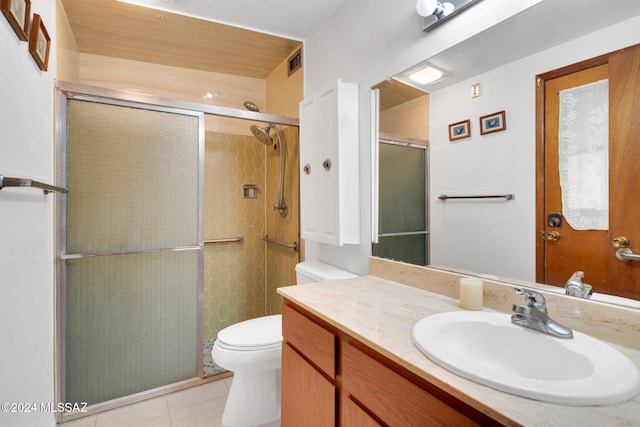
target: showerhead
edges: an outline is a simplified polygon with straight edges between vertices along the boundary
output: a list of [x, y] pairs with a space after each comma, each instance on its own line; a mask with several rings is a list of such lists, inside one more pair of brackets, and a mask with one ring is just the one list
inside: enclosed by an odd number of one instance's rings
[[273, 144], [273, 140], [269, 134], [271, 127], [268, 127], [264, 129], [259, 127], [255, 125], [251, 125], [250, 129], [254, 136], [262, 143], [266, 145], [271, 145]]
[[255, 104], [251, 102], [247, 101], [245, 102], [244, 103], [244, 107], [249, 110], [255, 112], [263, 113], [263, 111]]
[[[269, 124], [268, 128], [261, 128], [255, 125], [250, 126], [251, 131], [256, 138], [262, 143], [266, 145], [273, 145], [273, 140], [270, 135], [270, 130], [273, 125]], [[257, 105], [249, 101], [244, 102], [244, 107], [249, 110], [253, 112], [264, 113]]]

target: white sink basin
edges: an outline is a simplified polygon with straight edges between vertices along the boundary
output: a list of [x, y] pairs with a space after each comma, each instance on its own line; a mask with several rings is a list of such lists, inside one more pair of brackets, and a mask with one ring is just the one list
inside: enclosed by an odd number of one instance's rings
[[413, 340], [417, 347], [436, 363], [461, 376], [499, 390], [534, 399], [560, 404], [577, 406], [618, 404], [630, 399], [640, 392], [640, 373], [637, 367], [622, 353], [601, 341], [575, 331], [573, 339], [563, 339], [550, 336], [540, 332], [512, 324], [509, 314], [497, 313], [461, 311], [436, 314], [422, 319], [415, 324], [412, 333]]

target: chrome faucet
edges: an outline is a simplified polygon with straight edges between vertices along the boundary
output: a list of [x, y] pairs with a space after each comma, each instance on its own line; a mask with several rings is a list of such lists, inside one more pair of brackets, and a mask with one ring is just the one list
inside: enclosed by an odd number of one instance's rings
[[545, 298], [540, 294], [534, 291], [520, 288], [514, 289], [518, 295], [525, 295], [526, 306], [513, 304], [511, 320], [514, 324], [529, 328], [557, 337], [566, 339], [573, 338], [572, 330], [556, 322], [549, 317], [547, 311]]
[[582, 298], [590, 298], [593, 292], [592, 285], [584, 284], [582, 280], [584, 277], [584, 272], [580, 271], [575, 271], [565, 285], [565, 294]]

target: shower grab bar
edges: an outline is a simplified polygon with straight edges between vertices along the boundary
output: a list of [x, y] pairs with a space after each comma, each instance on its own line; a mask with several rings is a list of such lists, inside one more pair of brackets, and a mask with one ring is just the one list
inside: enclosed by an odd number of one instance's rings
[[476, 199], [499, 198], [503, 198], [507, 200], [511, 200], [515, 199], [515, 194], [493, 195], [486, 195], [464, 196], [450, 196], [442, 194], [437, 198], [441, 200], [454, 199]]
[[72, 259], [76, 259], [96, 257], [102, 257], [124, 255], [128, 255], [149, 254], [167, 252], [185, 251], [194, 250], [200, 250], [201, 246], [187, 246], [168, 248], [152, 249], [142, 250], [120, 251], [105, 252], [91, 253], [83, 253], [61, 254], [59, 259], [65, 260]]
[[263, 237], [263, 240], [269, 244], [273, 244], [282, 247], [290, 249], [292, 249], [297, 252], [298, 250], [298, 242], [294, 240], [293, 244], [288, 244], [277, 241], [269, 238], [268, 234]]
[[244, 241], [244, 237], [240, 235], [237, 236], [232, 238], [230, 238], [212, 239], [203, 241], [206, 244], [229, 243], [243, 243]]
[[30, 187], [35, 188], [42, 189], [44, 194], [48, 194], [53, 192], [66, 193], [69, 191], [64, 188], [54, 186], [39, 182], [31, 179], [15, 178], [5, 177], [0, 174], [0, 190], [6, 187]]

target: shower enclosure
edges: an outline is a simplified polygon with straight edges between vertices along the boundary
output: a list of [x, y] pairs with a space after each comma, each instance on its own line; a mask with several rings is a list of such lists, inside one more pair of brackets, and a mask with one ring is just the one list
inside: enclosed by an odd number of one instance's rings
[[[245, 111], [150, 97], [59, 82], [57, 94], [57, 182], [70, 190], [57, 204], [57, 220], [56, 397], [59, 402], [89, 403], [89, 414], [203, 382], [205, 376], [221, 374], [207, 357], [207, 345], [222, 328], [242, 320], [280, 312], [280, 302], [275, 290], [278, 286], [294, 284], [298, 252], [287, 246], [297, 246], [298, 234], [297, 177], [292, 172], [285, 176], [280, 162], [286, 161], [290, 171], [297, 171], [297, 120]], [[276, 128], [287, 149], [259, 144], [248, 129], [256, 123]], [[243, 122], [228, 129], [246, 129], [246, 134], [205, 130], [205, 120]], [[284, 199], [281, 182], [285, 182], [289, 206], [286, 218], [271, 209], [273, 203]], [[74, 418], [77, 414], [57, 414], [59, 420]], [[265, 240], [281, 242], [284, 246], [268, 244]]]
[[378, 236], [378, 243], [372, 245], [372, 255], [419, 265], [427, 265], [429, 261], [428, 201], [428, 145], [418, 144], [409, 139], [385, 134], [379, 139], [378, 170], [379, 175]]

